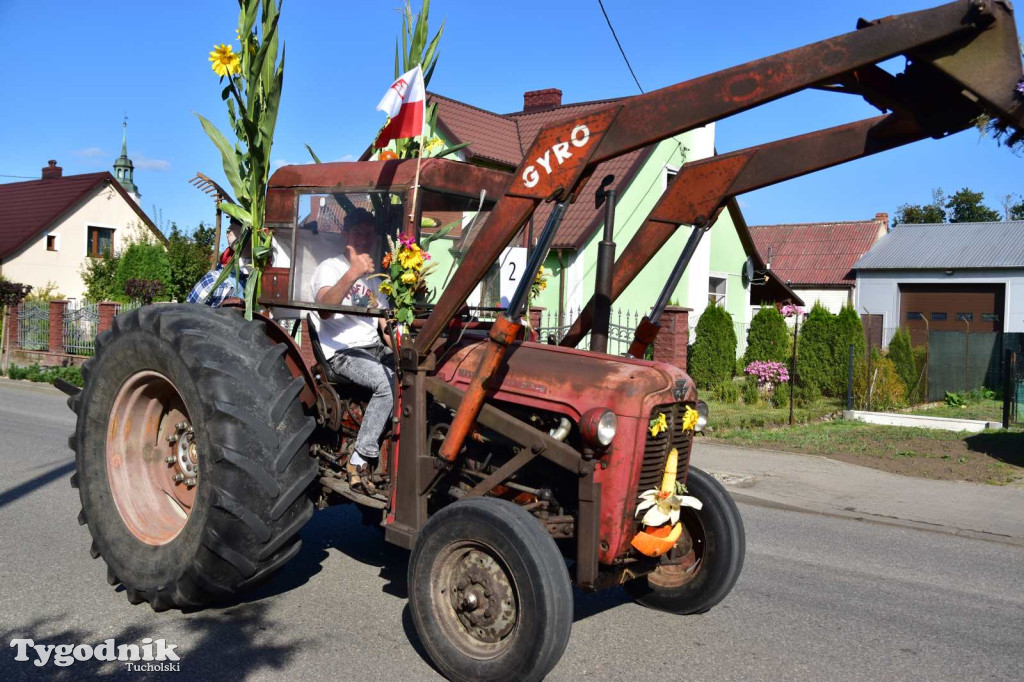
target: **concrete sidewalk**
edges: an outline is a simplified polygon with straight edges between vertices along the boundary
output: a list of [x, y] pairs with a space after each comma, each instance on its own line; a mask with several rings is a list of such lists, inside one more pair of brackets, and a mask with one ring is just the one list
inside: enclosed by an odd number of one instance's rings
[[963, 482], [938, 481], [897, 475], [816, 456], [737, 447], [710, 442], [702, 437], [696, 443], [690, 463], [718, 477], [737, 501], [809, 512], [911, 527], [1024, 546], [1024, 490]]

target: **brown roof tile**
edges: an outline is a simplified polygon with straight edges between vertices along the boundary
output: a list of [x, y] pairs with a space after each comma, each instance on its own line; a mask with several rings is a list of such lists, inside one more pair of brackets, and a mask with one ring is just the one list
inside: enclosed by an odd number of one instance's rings
[[[570, 119], [619, 101], [615, 99], [569, 104], [547, 110], [532, 112], [521, 111], [503, 115], [488, 111], [430, 92], [429, 100], [438, 104], [438, 121], [440, 126], [459, 142], [472, 143], [466, 150], [469, 159], [478, 158], [508, 166], [510, 170], [519, 166], [525, 153], [542, 127]], [[620, 193], [627, 187], [652, 150], [653, 146], [609, 160], [599, 165], [580, 193], [578, 201], [568, 209], [553, 244], [553, 248], [581, 248], [603, 219], [603, 209], [597, 209], [594, 204], [594, 194], [605, 175], [612, 174], [617, 178], [616, 186]], [[551, 210], [551, 205], [542, 204], [534, 214], [535, 235], [542, 228]]]
[[882, 216], [873, 220], [841, 222], [751, 226], [750, 231], [760, 255], [765, 262], [770, 261], [771, 270], [783, 281], [792, 281], [792, 286], [817, 285], [853, 285], [855, 278], [850, 269], [859, 258], [870, 250], [873, 244], [887, 233], [887, 222]]

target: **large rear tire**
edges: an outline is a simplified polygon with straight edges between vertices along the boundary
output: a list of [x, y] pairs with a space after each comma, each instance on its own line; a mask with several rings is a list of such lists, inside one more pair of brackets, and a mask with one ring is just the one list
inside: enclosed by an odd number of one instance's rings
[[573, 604], [571, 585], [565, 563], [555, 543], [536, 518], [512, 502], [491, 498], [473, 498], [453, 503], [432, 516], [419, 534], [409, 562], [409, 590], [410, 608], [415, 629], [435, 666], [449, 679], [496, 682], [508, 680], [529, 681], [542, 679], [559, 661], [568, 642], [572, 626]]
[[120, 315], [96, 341], [96, 355], [84, 365], [85, 389], [67, 401], [78, 417], [75, 433], [68, 441], [77, 458], [71, 485], [79, 489], [82, 506], [78, 522], [87, 524], [93, 539], [91, 555], [105, 559], [110, 585], [123, 584], [131, 603], [148, 602], [154, 609], [195, 608], [223, 600], [272, 574], [300, 550], [299, 532], [314, 510], [307, 491], [317, 472], [306, 443], [315, 425], [298, 400], [304, 380], [292, 377], [283, 361], [285, 345], [270, 342], [262, 321], [246, 321], [239, 310], [159, 303]]
[[682, 615], [706, 612], [725, 598], [733, 588], [742, 570], [745, 554], [745, 536], [742, 518], [732, 498], [719, 482], [702, 470], [690, 466], [686, 484], [689, 494], [700, 500], [704, 507], [699, 511], [684, 507], [680, 519], [692, 540], [695, 563], [684, 571], [658, 569], [658, 575], [645, 576], [624, 584], [627, 593], [638, 603], [654, 609]]

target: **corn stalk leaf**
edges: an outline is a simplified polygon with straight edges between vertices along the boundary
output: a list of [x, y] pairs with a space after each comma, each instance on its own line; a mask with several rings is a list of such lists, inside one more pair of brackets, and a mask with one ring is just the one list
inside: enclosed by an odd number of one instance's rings
[[241, 206], [227, 202], [218, 202], [218, 209], [246, 225], [252, 225], [252, 218], [250, 212]]
[[462, 220], [455, 220], [445, 225], [430, 235], [426, 235], [421, 238], [422, 246], [425, 250], [434, 240], [447, 236], [453, 229], [461, 224]]
[[229, 142], [216, 126], [200, 114], [195, 114], [199, 119], [205, 132], [220, 152], [222, 157], [222, 162], [225, 174], [235, 193], [236, 198], [241, 201], [249, 198], [249, 194], [243, 183], [236, 154]]
[[318, 164], [322, 163], [320, 159], [310, 146], [309, 144], [304, 144], [305, 147], [313, 159], [314, 163]]
[[444, 148], [435, 155], [435, 157], [443, 157], [449, 154], [453, 153], [471, 145], [471, 142], [464, 142]]

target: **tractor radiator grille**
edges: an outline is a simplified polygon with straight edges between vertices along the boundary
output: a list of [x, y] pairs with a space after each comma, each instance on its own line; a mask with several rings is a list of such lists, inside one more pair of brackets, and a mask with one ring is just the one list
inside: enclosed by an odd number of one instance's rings
[[661, 413], [665, 415], [668, 429], [652, 437], [648, 430], [645, 445], [644, 454], [637, 491], [638, 496], [644, 491], [659, 487], [661, 483], [668, 454], [672, 448], [676, 448], [678, 453], [678, 478], [685, 478], [688, 467], [692, 443], [692, 434], [682, 434], [682, 423], [686, 405], [682, 402], [654, 407], [649, 418], [654, 419]]

